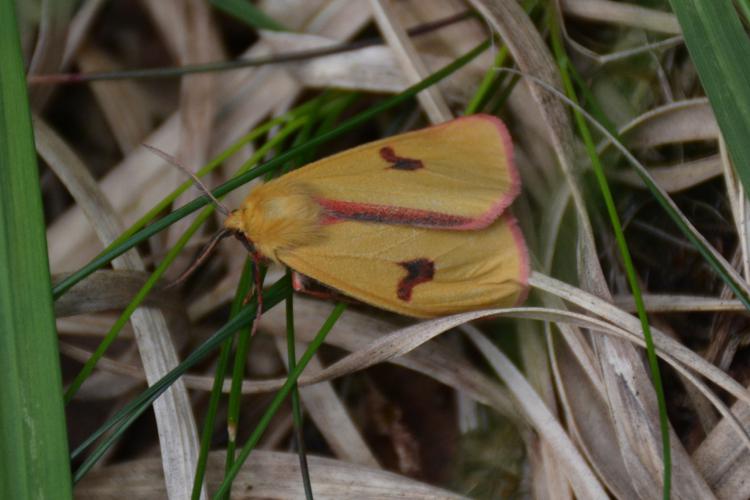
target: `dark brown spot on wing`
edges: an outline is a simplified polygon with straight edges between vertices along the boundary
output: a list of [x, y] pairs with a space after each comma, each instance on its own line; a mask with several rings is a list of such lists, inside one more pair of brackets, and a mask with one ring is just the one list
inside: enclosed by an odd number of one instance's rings
[[391, 168], [398, 170], [412, 171], [424, 168], [423, 162], [421, 160], [397, 156], [392, 147], [387, 146], [380, 149], [380, 156], [386, 161], [392, 164]]
[[412, 291], [415, 286], [419, 284], [431, 281], [434, 276], [434, 263], [429, 259], [423, 258], [397, 263], [407, 271], [407, 276], [401, 279], [398, 285], [397, 294], [398, 298], [406, 302], [410, 301], [412, 295]]

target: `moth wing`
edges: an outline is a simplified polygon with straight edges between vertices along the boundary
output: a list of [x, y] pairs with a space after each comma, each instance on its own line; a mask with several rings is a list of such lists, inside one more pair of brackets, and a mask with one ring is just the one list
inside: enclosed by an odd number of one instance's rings
[[[487, 226], [502, 213], [519, 193], [520, 181], [513, 159], [512, 143], [506, 128], [498, 118], [488, 115], [471, 115], [431, 127], [369, 143], [317, 161], [284, 176], [286, 181], [299, 181], [310, 187], [323, 201], [346, 202], [355, 208], [373, 206], [431, 212], [465, 219], [464, 223], [450, 229], [474, 229]], [[400, 219], [398, 223], [409, 223]]]
[[381, 308], [416, 317], [430, 317], [483, 308], [509, 306], [520, 302], [525, 298], [528, 269], [527, 254], [523, 238], [512, 216], [505, 214], [483, 230], [461, 232], [351, 221], [344, 221], [326, 226], [324, 239], [317, 243], [277, 253], [278, 258], [290, 267], [354, 298]]

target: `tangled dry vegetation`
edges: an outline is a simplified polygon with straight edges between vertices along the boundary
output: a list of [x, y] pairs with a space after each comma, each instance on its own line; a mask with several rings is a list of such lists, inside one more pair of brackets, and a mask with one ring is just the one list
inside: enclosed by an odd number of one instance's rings
[[[503, 75], [482, 109], [502, 115], [512, 134], [525, 188], [515, 208], [533, 255], [532, 295], [526, 307], [473, 313], [413, 324], [368, 307], [353, 305], [341, 317], [299, 382], [312, 491], [320, 498], [387, 497], [421, 498], [533, 496], [539, 498], [593, 497], [650, 498], [662, 495], [662, 454], [657, 402], [644, 356], [642, 334], [598, 189], [566, 103], [530, 81]], [[32, 76], [76, 69], [85, 73], [279, 55], [382, 35], [381, 43], [341, 53], [280, 64], [160, 79], [125, 79], [66, 85], [34, 84], [30, 87], [45, 204], [50, 263], [54, 276], [79, 269], [184, 181], [184, 177], [142, 146], [146, 143], [175, 155], [196, 170], [260, 125], [320, 95], [341, 98], [357, 91], [342, 113], [349, 116], [418, 81], [475, 47], [494, 31], [496, 44], [461, 70], [412, 101], [325, 146], [318, 156], [405, 129], [444, 121], [463, 112], [500, 50], [509, 52], [504, 63], [558, 87], [561, 81], [546, 29], [555, 2], [456, 0], [260, 1], [256, 6], [290, 31], [256, 30], [200, 0], [85, 1], [50, 24], [37, 27], [31, 15], [22, 26]], [[748, 498], [749, 439], [741, 427], [748, 420], [744, 342], [746, 324], [741, 307], [666, 216], [618, 150], [601, 134], [599, 146], [643, 290], [663, 373], [671, 431], [674, 498]], [[710, 243], [745, 276], [750, 271], [744, 197], [728, 163], [715, 120], [681, 40], [676, 19], [666, 11], [606, 0], [566, 0], [558, 4], [566, 54], [600, 106], [599, 115], [618, 131], [625, 144]], [[152, 291], [66, 409], [73, 447], [149, 383], [156, 381], [226, 322], [247, 255], [235, 241], [226, 241], [184, 288]], [[178, 380], [76, 487], [79, 498], [189, 498], [217, 359], [214, 353]], [[193, 221], [188, 217], [125, 254], [56, 302], [65, 383], [70, 381], [148, 277]], [[304, 495], [290, 405], [284, 404], [234, 482], [234, 498], [289, 498]], [[237, 442], [245, 443], [286, 374], [286, 317], [281, 306], [264, 313], [244, 371]], [[296, 297], [294, 307], [298, 353], [313, 338], [334, 304]], [[223, 476], [227, 410], [223, 401], [216, 414], [204, 494], [212, 493]], [[276, 132], [242, 146], [205, 180], [212, 187], [227, 179]], [[168, 273], [168, 279], [187, 266], [219, 222], [209, 217], [200, 238], [194, 238]], [[411, 39], [404, 30], [469, 10], [480, 13]], [[246, 190], [235, 190], [224, 201], [236, 207]], [[192, 189], [173, 203], [177, 207], [200, 194]], [[272, 283], [282, 271], [271, 268], [266, 282]], [[287, 140], [264, 156], [293, 144]]]

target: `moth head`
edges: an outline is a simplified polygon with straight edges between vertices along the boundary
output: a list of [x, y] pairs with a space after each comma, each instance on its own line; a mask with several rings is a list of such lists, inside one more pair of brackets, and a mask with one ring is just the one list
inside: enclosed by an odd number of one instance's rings
[[224, 227], [229, 230], [235, 233], [244, 233], [243, 209], [236, 209], [231, 211], [227, 217], [224, 222]]
[[321, 223], [322, 209], [311, 190], [300, 183], [287, 181], [282, 177], [276, 180], [257, 186], [250, 193], [240, 208], [230, 213], [223, 224], [226, 229], [236, 233], [241, 233], [261, 255], [274, 261], [278, 261], [277, 252], [287, 250], [316, 242], [321, 236]]
[[248, 237], [245, 228], [244, 209], [235, 209], [230, 212], [224, 222], [224, 231], [234, 236], [242, 243], [251, 254], [256, 254], [257, 251], [252, 241]]

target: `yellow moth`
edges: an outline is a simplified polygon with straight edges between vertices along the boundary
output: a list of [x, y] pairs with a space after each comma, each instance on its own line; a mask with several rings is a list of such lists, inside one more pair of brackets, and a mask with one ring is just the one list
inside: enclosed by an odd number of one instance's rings
[[257, 255], [282, 264], [344, 294], [375, 306], [414, 317], [433, 317], [475, 309], [514, 305], [525, 299], [529, 269], [527, 251], [522, 234], [507, 208], [520, 191], [520, 179], [513, 162], [512, 144], [506, 128], [498, 118], [487, 115], [474, 115], [362, 145], [313, 163], [252, 189], [240, 208], [230, 214], [224, 224], [226, 229], [247, 242]]

